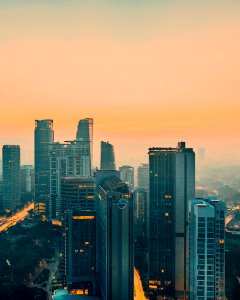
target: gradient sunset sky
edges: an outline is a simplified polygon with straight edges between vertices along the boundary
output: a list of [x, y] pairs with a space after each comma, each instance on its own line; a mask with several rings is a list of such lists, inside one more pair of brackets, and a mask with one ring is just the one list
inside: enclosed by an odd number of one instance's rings
[[20, 144], [22, 151], [22, 163], [31, 163], [33, 159], [33, 142], [34, 120], [49, 118], [54, 119], [55, 141], [63, 141], [75, 138], [78, 120], [87, 117], [94, 117], [95, 164], [99, 162], [99, 148], [101, 140], [109, 140], [115, 147], [118, 165], [127, 163], [134, 164], [147, 161], [147, 151], [149, 146], [175, 146], [179, 140], [185, 140], [190, 147], [205, 147], [210, 157], [219, 156], [234, 158], [239, 154], [240, 142], [240, 0], [234, 0], [101, 0], [97, 1], [65, 0], [0, 0], [0, 147], [4, 144]]

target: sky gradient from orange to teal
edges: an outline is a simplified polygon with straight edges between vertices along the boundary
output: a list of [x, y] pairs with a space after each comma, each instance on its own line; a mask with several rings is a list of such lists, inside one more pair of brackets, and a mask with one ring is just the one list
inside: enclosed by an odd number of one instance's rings
[[125, 163], [137, 163], [147, 160], [147, 149], [151, 146], [175, 146], [178, 140], [186, 140], [189, 146], [206, 148], [210, 157], [231, 153], [231, 158], [239, 156], [240, 108], [240, 0], [207, 0], [203, 1], [183, 0], [148, 0], [108, 0], [90, 1], [36, 0], [6, 1], [0, 0], [0, 144], [20, 144], [22, 149], [22, 163], [33, 162], [33, 141], [34, 119], [50, 118], [54, 119], [55, 139], [61, 141], [74, 139], [78, 120], [87, 117], [94, 117], [95, 164], [99, 161], [99, 140], [109, 140], [115, 146], [118, 165]]

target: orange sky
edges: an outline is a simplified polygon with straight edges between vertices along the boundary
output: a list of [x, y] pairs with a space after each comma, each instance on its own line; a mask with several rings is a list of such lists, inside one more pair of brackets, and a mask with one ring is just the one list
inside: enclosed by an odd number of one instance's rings
[[209, 156], [219, 155], [225, 153], [239, 154], [240, 108], [240, 17], [240, 6], [237, 1], [187, 1], [162, 1], [161, 4], [151, 0], [147, 3], [130, 0], [128, 4], [124, 2], [103, 0], [100, 5], [98, 1], [92, 1], [84, 5], [79, 1], [34, 1], [21, 1], [22, 5], [10, 5], [5, 1], [0, 0], [0, 144], [21, 144], [23, 163], [31, 162], [33, 158], [33, 141], [34, 119], [53, 118], [56, 140], [74, 139], [78, 120], [87, 117], [94, 117], [95, 163], [99, 160], [99, 140], [108, 140], [115, 145], [118, 164], [146, 161], [148, 146], [175, 146], [178, 140], [186, 140], [189, 146], [202, 146], [208, 149]]

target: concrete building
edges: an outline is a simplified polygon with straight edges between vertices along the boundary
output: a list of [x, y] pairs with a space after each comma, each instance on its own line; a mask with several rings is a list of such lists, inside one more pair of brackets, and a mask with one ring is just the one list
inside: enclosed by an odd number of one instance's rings
[[20, 145], [4, 145], [2, 149], [2, 162], [3, 184], [3, 189], [2, 187], [3, 195], [3, 210], [14, 210], [20, 203]]
[[103, 170], [116, 170], [115, 156], [114, 149], [113, 145], [108, 142], [101, 141], [101, 158], [100, 169]]
[[120, 180], [118, 171], [99, 171], [96, 176], [97, 188], [97, 220], [98, 254], [97, 258], [98, 264], [97, 270], [99, 277], [99, 282], [102, 298], [105, 300], [133, 300], [134, 294], [134, 244], [133, 221], [133, 205], [132, 196], [126, 183]]
[[186, 148], [184, 142], [180, 142], [176, 148], [149, 148], [149, 169], [150, 175], [149, 198], [149, 287], [152, 295], [166, 297], [170, 299], [185, 299], [188, 290], [187, 271], [186, 267], [187, 263], [187, 240], [188, 200], [195, 198], [195, 155], [192, 148]]
[[189, 201], [189, 276], [189, 300], [225, 300], [225, 249], [224, 245], [225, 239], [225, 203], [221, 200], [214, 198], [207, 199], [198, 199]]
[[134, 188], [134, 168], [131, 166], [126, 165], [124, 166], [119, 167], [120, 176], [121, 180], [122, 180], [128, 184], [131, 190], [132, 189]]
[[52, 144], [54, 140], [53, 121], [49, 119], [44, 120], [35, 120], [34, 142], [35, 180], [35, 212], [38, 214], [48, 214], [49, 209], [50, 189], [50, 154], [49, 156], [50, 148], [50, 144]]

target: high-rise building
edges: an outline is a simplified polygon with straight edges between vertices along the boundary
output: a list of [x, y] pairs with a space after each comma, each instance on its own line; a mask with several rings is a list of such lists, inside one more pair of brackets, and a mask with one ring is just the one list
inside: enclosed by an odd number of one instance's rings
[[66, 281], [68, 288], [70, 294], [79, 294], [92, 295], [96, 294], [96, 215], [95, 211], [85, 210], [69, 210], [65, 212], [65, 261], [66, 270], [65, 271]]
[[50, 189], [50, 157], [49, 153], [50, 149], [50, 144], [52, 144], [54, 140], [53, 121], [49, 119], [44, 120], [35, 120], [34, 143], [34, 149], [35, 171], [35, 212], [41, 214], [48, 214], [49, 207]]
[[149, 148], [149, 171], [150, 175], [149, 198], [149, 287], [152, 294], [165, 296], [176, 299], [184, 299], [188, 290], [187, 272], [186, 268], [187, 260], [187, 230], [188, 208], [188, 200], [195, 198], [195, 155], [192, 148], [186, 148], [184, 142], [180, 142], [176, 148]]
[[97, 226], [98, 248], [98, 254], [97, 258], [98, 264], [97, 271], [99, 275], [99, 281], [101, 293], [103, 300], [133, 300], [134, 288], [133, 282], [134, 276], [134, 245], [133, 222], [133, 205], [132, 196], [126, 183], [120, 180], [118, 171], [100, 171], [96, 174], [97, 190], [98, 197], [96, 206], [97, 210]]
[[89, 177], [91, 174], [89, 159], [88, 145], [84, 142], [74, 141], [70, 141], [63, 144], [59, 143], [55, 143], [51, 144], [50, 151], [50, 194], [49, 217], [52, 218], [59, 218], [61, 214], [61, 177]]
[[3, 164], [2, 162], [3, 174], [3, 209], [6, 210], [13, 210], [17, 207], [16, 206], [20, 204], [20, 146], [18, 145], [4, 145], [2, 149], [2, 156]]
[[143, 188], [147, 190], [149, 190], [149, 165], [147, 164], [143, 164], [139, 166], [137, 170], [137, 174], [138, 186], [139, 188]]
[[136, 188], [133, 193], [134, 203], [134, 233], [135, 239], [146, 239], [147, 237], [147, 231], [148, 213], [147, 215], [148, 207], [148, 194], [145, 188]]
[[32, 165], [24, 165], [20, 167], [20, 179], [21, 193], [32, 193], [34, 190], [34, 169]]
[[218, 199], [211, 198], [209, 199], [197, 199], [189, 202], [189, 299], [192, 300], [225, 300], [225, 249], [224, 245], [225, 220], [225, 205], [223, 201]]
[[108, 142], [101, 141], [101, 160], [100, 169], [103, 170], [116, 170], [115, 156], [114, 149], [113, 145]]
[[61, 209], [63, 214], [67, 210], [73, 209], [84, 210], [95, 210], [95, 178], [91, 177], [63, 177], [61, 181]]
[[131, 189], [135, 188], [134, 187], [134, 168], [131, 166], [126, 165], [124, 166], [119, 167], [120, 176], [121, 180], [122, 180], [128, 184]]
[[85, 148], [85, 159], [86, 163], [88, 161], [89, 166], [88, 167], [90, 170], [91, 172], [93, 160], [93, 119], [91, 118], [86, 118], [81, 120], [80, 120], [78, 124], [78, 128], [77, 132], [76, 139], [79, 143], [81, 142], [83, 148]]

